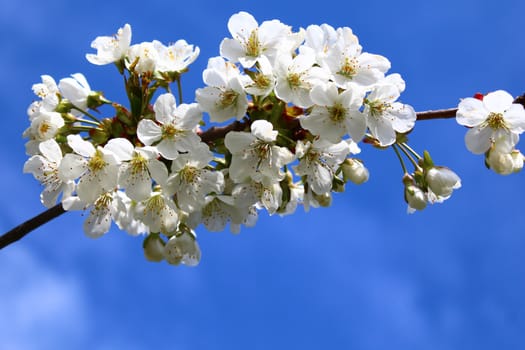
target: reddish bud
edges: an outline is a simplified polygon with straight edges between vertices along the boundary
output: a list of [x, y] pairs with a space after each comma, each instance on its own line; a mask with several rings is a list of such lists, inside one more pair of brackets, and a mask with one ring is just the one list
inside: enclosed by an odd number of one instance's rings
[[482, 101], [484, 97], [484, 94], [477, 92], [479, 93], [475, 93], [473, 97], [477, 99]]

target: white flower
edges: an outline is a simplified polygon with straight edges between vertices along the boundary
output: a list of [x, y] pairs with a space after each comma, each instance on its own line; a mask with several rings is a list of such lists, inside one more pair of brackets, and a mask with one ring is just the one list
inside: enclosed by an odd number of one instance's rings
[[111, 226], [112, 218], [112, 213], [116, 212], [115, 190], [112, 190], [101, 194], [88, 209], [89, 209], [89, 214], [85, 221], [84, 220], [83, 228], [86, 235], [92, 238], [97, 238], [108, 232]]
[[141, 75], [153, 73], [156, 69], [157, 62], [159, 58], [159, 54], [156, 48], [152, 42], [143, 42], [139, 44], [135, 44], [129, 47], [128, 54], [128, 58], [126, 61], [127, 68], [131, 69]]
[[425, 175], [425, 181], [427, 182], [431, 201], [441, 202], [450, 197], [454, 189], [457, 189], [461, 187], [461, 181], [457, 174], [456, 174], [451, 170], [445, 167], [435, 166], [429, 169], [428, 169]]
[[161, 166], [150, 168], [151, 176], [157, 185], [154, 191], [150, 195], [148, 199], [138, 203], [136, 217], [141, 221], [149, 228], [150, 232], [159, 232], [170, 233], [177, 229], [179, 222], [179, 218], [178, 209], [172, 198], [174, 193], [168, 191], [169, 186], [167, 186], [168, 176], [168, 170], [164, 164], [160, 163]]
[[29, 140], [26, 144], [26, 154], [30, 155], [34, 155], [38, 153], [39, 143], [54, 138], [57, 134], [59, 129], [63, 127], [65, 124], [64, 120], [61, 114], [57, 112], [50, 112], [43, 110], [41, 110], [32, 115], [30, 127], [25, 130], [23, 134], [23, 138], [29, 138]]
[[349, 46], [356, 46], [360, 52], [361, 48], [359, 45], [357, 36], [355, 36], [350, 28], [346, 27], [334, 29], [333, 27], [327, 24], [319, 25], [311, 25], [307, 27], [305, 34], [305, 43], [299, 48], [300, 52], [304, 52], [306, 50], [310, 50], [314, 52], [316, 56], [316, 61], [319, 65], [323, 65], [324, 61], [327, 56], [335, 46], [341, 47], [343, 48]]
[[143, 222], [138, 219], [139, 212], [139, 206], [137, 202], [128, 197], [126, 193], [122, 191], [116, 191], [114, 194], [114, 202], [112, 208], [113, 209], [112, 216], [114, 221], [120, 229], [125, 231], [131, 235], [137, 235], [145, 233], [149, 231], [147, 226]]
[[277, 212], [282, 203], [282, 189], [279, 183], [265, 184], [253, 181], [250, 182], [236, 185], [231, 195], [234, 197], [235, 205], [241, 208], [249, 208], [255, 204], [258, 209], [265, 208], [270, 215], [272, 215]]
[[258, 63], [257, 70], [252, 76], [243, 76], [243, 81], [244, 89], [248, 94], [256, 96], [260, 96], [265, 97], [271, 93], [276, 83], [275, 78], [273, 72], [273, 68], [268, 59], [264, 56], [259, 59]]
[[225, 145], [232, 154], [232, 159], [229, 172], [230, 177], [234, 182], [241, 183], [249, 180], [250, 178], [257, 182], [261, 182], [267, 185], [280, 181], [284, 178], [284, 174], [281, 170], [282, 166], [289, 163], [294, 159], [294, 155], [286, 148], [277, 146], [274, 143], [277, 138], [278, 131], [273, 130], [273, 125], [269, 122], [265, 120], [255, 120], [251, 126], [251, 133], [245, 132], [229, 132], [225, 138]]
[[227, 38], [223, 39], [220, 46], [220, 52], [222, 56], [235, 63], [239, 61], [244, 68], [250, 68], [264, 55], [272, 62], [278, 52], [286, 41], [285, 39], [292, 35], [291, 28], [277, 20], [265, 21], [259, 26], [257, 22], [252, 15], [246, 12], [241, 12], [232, 15], [228, 22], [228, 27], [233, 39]]
[[381, 146], [388, 146], [392, 144], [396, 141], [396, 132], [405, 133], [409, 131], [414, 127], [417, 116], [414, 110], [411, 106], [396, 101], [400, 94], [400, 88], [399, 83], [394, 84], [385, 83], [375, 86], [366, 98], [365, 102], [364, 115], [366, 115], [367, 125], [371, 133], [379, 142]]
[[61, 149], [54, 139], [50, 139], [39, 144], [39, 148], [41, 155], [35, 155], [28, 159], [24, 165], [23, 173], [32, 173], [35, 178], [42, 183], [45, 187], [40, 197], [43, 204], [49, 208], [56, 204], [58, 196], [63, 192], [62, 199], [67, 198], [73, 192], [75, 185], [72, 180], [61, 180], [58, 169], [63, 158]]
[[91, 43], [91, 47], [97, 50], [97, 54], [86, 54], [86, 59], [91, 63], [97, 65], [104, 65], [118, 61], [123, 58], [126, 54], [131, 42], [131, 28], [129, 24], [125, 24], [123, 27], [118, 29], [117, 33], [113, 36], [99, 36]]
[[[42, 83], [33, 84], [32, 89], [34, 94], [38, 96], [41, 100], [36, 102], [37, 104], [37, 109], [52, 112], [50, 111], [54, 111], [59, 102], [59, 90], [57, 85], [55, 81], [51, 76], [47, 75], [42, 75], [41, 77]], [[32, 108], [34, 112], [35, 109], [36, 108]], [[31, 117], [32, 112], [29, 116]]]
[[294, 57], [290, 54], [283, 53], [277, 57], [274, 69], [274, 73], [276, 77], [275, 95], [280, 99], [288, 103], [293, 103], [299, 107], [306, 108], [313, 105], [310, 95], [311, 89], [317, 84], [322, 84], [328, 80], [327, 72], [319, 67], [314, 65], [315, 61], [315, 56], [313, 52], [302, 53]]
[[154, 147], [134, 147], [129, 140], [122, 138], [116, 138], [108, 141], [104, 149], [109, 150], [115, 154], [120, 165], [118, 181], [119, 186], [126, 190], [126, 195], [134, 201], [141, 201], [146, 199], [150, 196], [152, 189], [152, 181], [149, 168], [162, 166], [157, 158], [158, 153]]
[[156, 70], [160, 72], [176, 72], [181, 73], [192, 63], [193, 63], [198, 56], [200, 51], [199, 48], [189, 44], [184, 40], [179, 40], [167, 47], [160, 42], [154, 39], [153, 44], [158, 54], [158, 59], [156, 63]]
[[482, 154], [489, 150], [492, 144], [498, 139], [505, 138], [509, 147], [508, 151], [509, 153], [518, 141], [520, 135], [525, 129], [525, 111], [522, 105], [513, 102], [513, 98], [509, 93], [499, 90], [485, 95], [482, 101], [476, 98], [465, 98], [459, 103], [456, 119], [458, 123], [470, 128], [466, 134], [465, 139], [467, 149], [475, 154]]
[[239, 233], [241, 224], [248, 226], [254, 226], [257, 219], [257, 212], [254, 205], [244, 206], [235, 203], [234, 197], [230, 195], [211, 195], [206, 197], [205, 204], [201, 210], [190, 213], [187, 223], [193, 227], [197, 227], [201, 222], [209, 232], [220, 232], [224, 230], [228, 222], [230, 222], [230, 232], [235, 233]]
[[311, 190], [319, 194], [329, 192], [332, 188], [332, 184], [336, 171], [339, 166], [343, 162], [350, 151], [349, 144], [344, 141], [334, 144], [321, 140], [316, 140], [314, 143], [298, 141], [296, 147], [296, 155], [299, 159], [299, 164], [293, 168], [297, 175], [302, 176], [306, 176], [306, 180]]
[[203, 80], [209, 86], [196, 90], [196, 99], [203, 111], [207, 112], [210, 116], [210, 120], [214, 122], [223, 122], [231, 118], [241, 119], [245, 116], [248, 106], [248, 100], [245, 93], [242, 80], [238, 68], [230, 62], [226, 62], [222, 57], [215, 57], [209, 59], [207, 68], [203, 71]]
[[205, 168], [213, 158], [213, 154], [205, 143], [201, 143], [193, 149], [191, 153], [182, 154], [172, 162], [172, 175], [167, 179], [167, 184], [170, 188], [170, 192], [175, 194], [177, 203], [179, 208], [189, 213], [196, 210], [200, 210], [205, 203], [206, 194], [215, 193], [221, 193], [224, 186], [224, 178], [222, 172], [210, 170]]
[[189, 266], [195, 266], [199, 264], [201, 257], [201, 252], [197, 242], [195, 233], [191, 230], [187, 229], [181, 233], [183, 234], [173, 235], [164, 246], [164, 255], [166, 260], [169, 264], [176, 265], [183, 264]]
[[94, 203], [97, 198], [104, 193], [114, 190], [117, 186], [117, 179], [119, 166], [115, 155], [110, 151], [99, 146], [96, 148], [89, 142], [82, 139], [81, 135], [67, 135], [68, 144], [75, 153], [69, 153], [65, 155], [59, 167], [59, 175], [64, 181], [73, 180], [80, 177], [77, 188], [77, 194], [80, 200], [88, 204]]
[[[86, 111], [88, 106], [86, 105], [88, 104], [87, 100], [92, 91], [84, 75], [80, 73], [75, 73], [77, 74], [72, 74], [72, 78], [64, 78], [60, 80], [58, 86], [62, 96], [66, 99], [73, 105], [81, 111]], [[71, 112], [75, 115], [81, 114], [81, 112], [72, 110], [74, 111]]]
[[356, 40], [348, 42], [346, 46], [335, 45], [327, 54], [322, 65], [325, 69], [329, 70], [334, 81], [338, 87], [345, 89], [349, 89], [354, 85], [358, 85], [364, 87], [369, 87], [377, 83], [384, 78], [384, 74], [390, 67], [390, 62], [385, 57], [368, 53], [361, 53], [361, 47]]
[[200, 138], [196, 135], [195, 130], [203, 114], [196, 103], [176, 105], [175, 97], [169, 92], [158, 97], [154, 105], [155, 116], [157, 123], [148, 119], [143, 119], [139, 122], [137, 130], [137, 135], [140, 141], [148, 146], [155, 145], [160, 154], [165, 158], [171, 160], [176, 158], [180, 152], [186, 152], [190, 151], [200, 142]]
[[365, 118], [359, 111], [363, 101], [364, 93], [361, 89], [353, 89], [344, 91], [340, 94], [337, 87], [333, 82], [325, 85], [316, 85], [311, 91], [310, 95], [315, 105], [309, 114], [300, 119], [301, 126], [316, 135], [328, 140], [333, 143], [338, 143], [341, 139], [347, 132], [355, 142], [359, 142], [365, 134], [366, 128], [366, 122]]

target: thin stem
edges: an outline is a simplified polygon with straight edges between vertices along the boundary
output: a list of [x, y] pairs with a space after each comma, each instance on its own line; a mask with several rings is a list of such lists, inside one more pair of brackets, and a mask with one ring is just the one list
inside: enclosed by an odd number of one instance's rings
[[91, 119], [95, 122], [99, 124], [101, 124], [100, 120], [90, 113], [79, 108], [75, 106], [74, 105], [73, 109], [77, 110], [85, 115]]
[[413, 165], [415, 169], [420, 169], [420, 167], [418, 163], [408, 151], [406, 150], [405, 145], [404, 143], [400, 144], [397, 144], [398, 146], [405, 155], [410, 161]]
[[101, 125], [100, 124], [99, 122], [95, 122], [91, 120], [87, 120], [82, 118], [76, 118], [75, 122], [79, 122], [92, 125], [97, 126], [97, 127]]
[[408, 174], [407, 169], [403, 159], [402, 158], [400, 153], [399, 152], [398, 147], [400, 147], [396, 144], [392, 144], [392, 148], [395, 152], [401, 165], [402, 169], [404, 173], [404, 174]]
[[414, 150], [405, 142], [403, 142], [402, 145], [404, 147], [415, 157], [417, 158], [417, 160], [421, 159], [422, 157]]
[[177, 83], [178, 94], [179, 100], [179, 104], [183, 103], [183, 99], [182, 90], [181, 80], [180, 76], [176, 79]]

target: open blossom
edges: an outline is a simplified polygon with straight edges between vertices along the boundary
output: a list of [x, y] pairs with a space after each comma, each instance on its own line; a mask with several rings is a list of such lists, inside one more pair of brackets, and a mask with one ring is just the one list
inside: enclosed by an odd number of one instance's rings
[[276, 81], [273, 72], [273, 68], [271, 64], [267, 58], [264, 56], [259, 59], [258, 63], [257, 70], [252, 76], [242, 76], [243, 80], [244, 89], [246, 93], [252, 95], [265, 97], [269, 95], [273, 90], [275, 86]]
[[314, 53], [309, 51], [298, 55], [294, 57], [290, 54], [284, 53], [278, 56], [274, 66], [274, 73], [276, 77], [275, 95], [285, 102], [294, 104], [302, 108], [310, 107], [314, 104], [310, 96], [310, 92], [314, 86], [326, 82], [328, 79], [326, 72], [321, 68], [315, 65], [315, 57]]
[[170, 233], [177, 229], [179, 222], [179, 211], [173, 199], [173, 193], [169, 191], [168, 180], [169, 175], [168, 170], [164, 164], [160, 163], [158, 167], [157, 166], [150, 168], [151, 176], [156, 184], [155, 188], [150, 194], [148, 198], [142, 201], [137, 204], [136, 218], [146, 225], [150, 232], [157, 232]]
[[352, 29], [348, 27], [344, 27], [335, 29], [331, 26], [327, 24], [323, 24], [321, 25], [311, 25], [307, 27], [305, 34], [305, 43], [299, 48], [300, 52], [304, 52], [306, 50], [310, 50], [314, 52], [316, 56], [316, 63], [320, 65], [325, 64], [325, 60], [327, 56], [332, 50], [336, 46], [340, 48], [349, 47], [355, 47], [358, 52], [362, 51], [357, 36], [353, 34]]
[[214, 122], [223, 122], [232, 118], [239, 120], [245, 116], [248, 106], [248, 100], [243, 87], [243, 82], [238, 68], [230, 62], [226, 62], [222, 57], [215, 57], [209, 59], [207, 68], [203, 71], [203, 79], [207, 87], [196, 90], [196, 99], [203, 111], [207, 112], [210, 116], [210, 120]]
[[61, 149], [54, 139], [50, 139], [40, 143], [39, 146], [40, 155], [35, 155], [28, 159], [24, 165], [23, 173], [32, 173], [34, 177], [42, 183], [45, 187], [40, 197], [43, 204], [49, 208], [56, 204], [58, 196], [61, 194], [63, 199], [71, 195], [75, 187], [74, 181], [65, 179], [64, 181], [59, 175], [59, 167], [63, 158]]
[[157, 150], [153, 147], [134, 147], [128, 139], [120, 138], [110, 139], [104, 148], [114, 153], [120, 165], [118, 179], [118, 185], [126, 190], [126, 194], [131, 200], [140, 201], [147, 199], [150, 195], [152, 190], [152, 179], [150, 174], [153, 168], [163, 166], [157, 158], [158, 154]]
[[365, 107], [363, 113], [366, 116], [367, 124], [371, 134], [378, 140], [381, 146], [387, 146], [393, 144], [396, 140], [396, 132], [405, 133], [409, 131], [414, 127], [417, 116], [413, 108], [409, 105], [395, 102], [400, 95], [399, 84], [395, 84], [386, 83], [376, 85], [367, 96], [365, 102]]
[[[68, 100], [76, 107], [82, 111], [87, 110], [88, 104], [88, 97], [92, 92], [90, 87], [84, 75], [80, 73], [75, 73], [70, 77], [61, 79], [58, 85], [61, 95]], [[72, 110], [72, 113], [76, 115], [82, 114], [81, 112]]]
[[77, 189], [77, 194], [80, 200], [88, 204], [94, 203], [101, 194], [111, 191], [117, 188], [117, 179], [119, 166], [115, 155], [109, 150], [99, 146], [96, 149], [90, 142], [83, 140], [81, 136], [77, 135], [68, 135], [67, 139], [69, 147], [75, 152], [65, 155], [59, 167], [59, 176], [64, 180], [73, 180], [79, 178]]
[[366, 119], [359, 111], [363, 101], [364, 93], [361, 89], [356, 89], [346, 90], [340, 93], [336, 85], [332, 83], [324, 85], [316, 85], [311, 91], [310, 96], [315, 104], [310, 113], [300, 119], [301, 126], [307, 129], [314, 134], [333, 143], [337, 143], [341, 140], [342, 136], [348, 133], [355, 142], [359, 142], [365, 134], [366, 128]]
[[465, 138], [466, 147], [474, 154], [482, 154], [489, 150], [494, 143], [498, 140], [509, 146], [507, 150], [509, 153], [519, 140], [519, 136], [525, 129], [525, 112], [524, 108], [521, 104], [513, 103], [513, 97], [502, 89], [488, 94], [481, 100], [474, 98], [465, 98], [459, 103], [456, 119], [458, 123], [470, 128], [467, 132]]
[[332, 188], [332, 183], [337, 169], [343, 162], [350, 151], [349, 144], [345, 141], [340, 141], [336, 145], [324, 140], [317, 140], [312, 143], [299, 141], [296, 146], [296, 155], [299, 159], [299, 164], [293, 168], [298, 176], [305, 176], [311, 190], [319, 194], [329, 192]]
[[262, 56], [266, 56], [272, 63], [279, 51], [285, 50], [282, 45], [288, 42], [286, 38], [292, 34], [291, 28], [277, 20], [265, 21], [259, 26], [257, 22], [252, 15], [246, 12], [241, 12], [232, 15], [228, 22], [228, 28], [233, 38], [225, 38], [220, 45], [220, 49], [221, 55], [235, 63], [239, 61], [244, 68], [251, 68]]
[[25, 130], [22, 137], [30, 139], [25, 145], [26, 149], [26, 154], [31, 155], [36, 155], [39, 151], [38, 147], [40, 142], [54, 138], [58, 132], [65, 124], [64, 120], [61, 114], [57, 112], [50, 112], [43, 110], [34, 113], [31, 118], [31, 122], [30, 127]]
[[132, 32], [129, 24], [125, 24], [123, 27], [118, 29], [117, 33], [113, 36], [99, 36], [91, 43], [91, 47], [97, 50], [97, 54], [86, 54], [86, 59], [91, 63], [97, 65], [104, 65], [116, 62], [123, 58], [126, 54], [131, 42], [131, 38]]
[[179, 208], [189, 213], [196, 210], [200, 210], [205, 203], [205, 199], [208, 194], [215, 193], [221, 193], [224, 185], [224, 177], [222, 172], [205, 169], [213, 158], [213, 154], [205, 143], [201, 143], [193, 149], [191, 153], [182, 154], [172, 162], [172, 175], [167, 179], [167, 184], [170, 188], [170, 192], [176, 196], [176, 202]]
[[198, 244], [196, 240], [196, 236], [194, 231], [186, 228], [182, 233], [171, 236], [170, 238], [164, 247], [164, 257], [169, 264], [177, 265], [182, 264], [189, 266], [195, 266], [199, 264], [201, 257], [201, 252]]
[[[54, 111], [59, 102], [59, 90], [57, 85], [55, 81], [51, 76], [47, 75], [42, 75], [41, 78], [42, 82], [40, 83], [33, 84], [32, 89], [35, 95], [39, 97], [41, 100], [36, 102], [38, 110], [50, 111]], [[30, 119], [32, 115], [29, 113]], [[35, 110], [34, 108], [31, 109]]]
[[143, 119], [139, 122], [137, 130], [137, 135], [141, 142], [148, 146], [154, 145], [163, 157], [171, 160], [176, 158], [180, 152], [188, 152], [200, 142], [200, 139], [195, 132], [195, 130], [201, 118], [202, 113], [197, 103], [176, 105], [175, 97], [169, 92], [158, 97], [154, 105], [155, 117], [157, 122], [147, 119]]
[[261, 182], [268, 185], [279, 181], [284, 178], [284, 174], [280, 168], [294, 160], [294, 156], [287, 148], [278, 146], [273, 143], [277, 140], [278, 131], [273, 129], [273, 125], [269, 122], [265, 120], [257, 120], [252, 123], [251, 128], [251, 133], [245, 132], [229, 132], [225, 138], [225, 145], [232, 154], [232, 158], [229, 175], [232, 180], [238, 183], [249, 181], [250, 178], [257, 182]]
[[141, 75], [148, 74], [152, 74], [156, 69], [157, 63], [159, 58], [159, 54], [156, 48], [152, 42], [144, 42], [130, 46], [127, 54], [127, 58], [126, 62], [127, 68], [132, 70]]
[[182, 72], [192, 63], [193, 63], [198, 56], [200, 51], [199, 48], [189, 44], [184, 40], [181, 39], [170, 45], [166, 46], [155, 39], [152, 43], [158, 54], [158, 58], [156, 64], [156, 70], [160, 72]]
[[345, 43], [348, 45], [335, 45], [327, 54], [321, 66], [330, 72], [333, 80], [337, 86], [344, 89], [348, 89], [355, 85], [365, 87], [369, 87], [377, 83], [384, 78], [384, 74], [390, 69], [390, 62], [384, 56], [361, 52], [361, 47], [356, 40]]

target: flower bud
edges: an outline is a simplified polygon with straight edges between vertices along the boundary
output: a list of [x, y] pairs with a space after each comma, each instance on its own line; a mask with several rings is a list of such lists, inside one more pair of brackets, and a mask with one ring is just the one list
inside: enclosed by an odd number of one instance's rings
[[160, 238], [158, 234], [149, 234], [145, 239], [143, 243], [144, 255], [148, 261], [157, 262], [164, 260], [164, 245], [165, 245], [164, 241]]
[[343, 176], [345, 181], [349, 180], [356, 184], [361, 184], [365, 182], [369, 179], [369, 173], [368, 169], [364, 166], [362, 162], [356, 159], [347, 158], [344, 162], [342, 166]]
[[164, 247], [164, 256], [168, 263], [175, 265], [184, 264], [188, 266], [195, 266], [199, 264], [201, 257], [201, 252], [193, 233], [185, 230], [182, 234], [172, 236]]
[[427, 196], [425, 192], [421, 188], [417, 186], [412, 184], [405, 185], [405, 199], [409, 206], [409, 213], [411, 213], [415, 210], [424, 210], [427, 205]]
[[461, 181], [458, 175], [451, 170], [445, 167], [435, 166], [426, 171], [425, 179], [430, 189], [436, 196], [446, 198], [450, 197], [454, 189], [457, 189], [461, 187]]
[[501, 152], [496, 149], [491, 149], [488, 153], [486, 159], [486, 165], [491, 169], [498, 174], [503, 175], [507, 175], [511, 174], [514, 170], [514, 165], [513, 158], [511, 155], [511, 153]]

